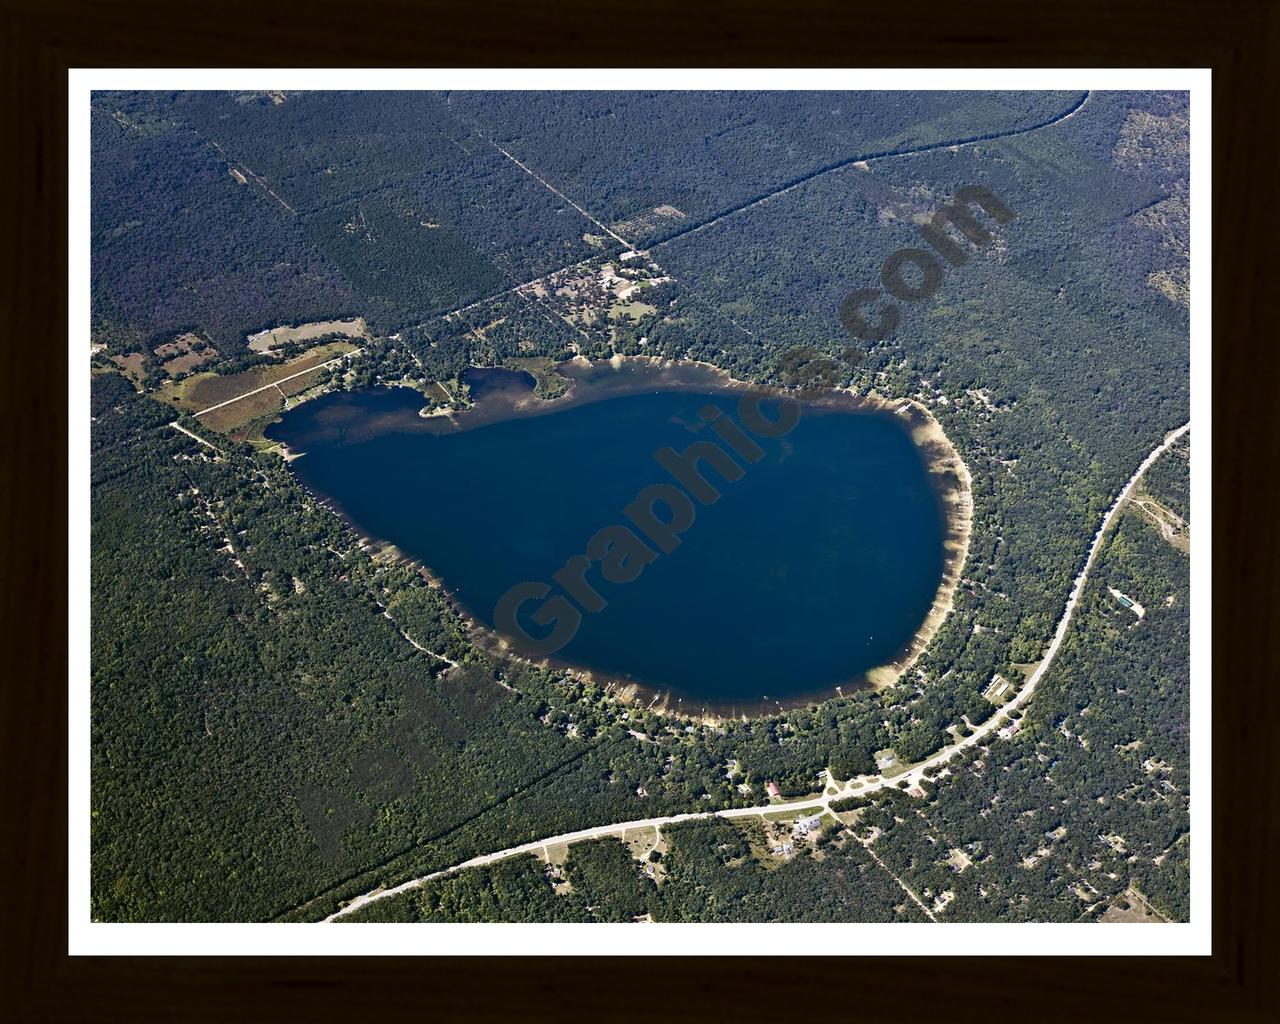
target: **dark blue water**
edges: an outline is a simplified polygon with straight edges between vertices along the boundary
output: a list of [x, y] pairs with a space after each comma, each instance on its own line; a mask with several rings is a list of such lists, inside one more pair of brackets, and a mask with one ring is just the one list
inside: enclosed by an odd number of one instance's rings
[[[392, 543], [433, 570], [471, 615], [493, 628], [497, 603], [509, 588], [526, 581], [546, 583], [550, 597], [567, 595], [552, 575], [604, 526], [626, 525], [652, 559], [632, 582], [607, 582], [594, 564], [585, 577], [606, 605], [601, 612], [578, 611], [578, 600], [557, 605], [581, 617], [580, 625], [554, 657], [566, 663], [683, 697], [685, 706], [748, 707], [806, 697], [858, 683], [865, 672], [897, 657], [923, 622], [942, 578], [945, 523], [921, 456], [898, 418], [878, 413], [805, 408], [795, 428], [779, 439], [754, 438], [765, 454], [732, 483], [705, 471], [723, 497], [709, 505], [687, 502], [696, 515], [671, 553], [659, 552], [622, 511], [650, 484], [674, 482], [653, 454], [665, 445], [680, 452], [697, 440], [719, 441], [697, 414], [710, 403], [738, 420], [737, 393], [664, 391], [610, 397], [539, 415], [519, 415], [466, 430], [418, 417], [422, 396], [401, 388], [327, 395], [287, 413], [268, 435], [305, 454], [290, 465], [308, 487], [332, 499], [361, 531]], [[541, 599], [522, 604], [518, 621], [535, 641], [557, 623], [533, 624]]]
[[535, 378], [527, 372], [495, 367], [467, 367], [460, 376], [460, 382], [467, 387], [471, 398], [480, 401], [493, 394], [505, 391], [532, 391], [536, 383]]

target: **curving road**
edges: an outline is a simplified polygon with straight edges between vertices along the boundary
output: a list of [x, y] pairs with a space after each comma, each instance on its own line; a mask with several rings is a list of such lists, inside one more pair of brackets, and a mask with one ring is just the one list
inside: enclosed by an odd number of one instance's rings
[[692, 222], [651, 245], [646, 252], [659, 248], [677, 239], [713, 226], [729, 217], [764, 204], [796, 189], [822, 176], [843, 170], [856, 164], [925, 154], [941, 150], [952, 149], [1029, 134], [1068, 120], [1084, 107], [1091, 95], [1091, 91], [1087, 90], [1070, 107], [1048, 119], [1026, 127], [989, 133], [929, 144], [911, 149], [884, 150], [848, 157], [806, 173], [764, 194], [754, 197], [702, 220]]
[[[756, 207], [824, 175], [839, 171], [858, 163], [919, 155], [945, 149], [951, 149], [1028, 134], [1064, 122], [1077, 114], [1086, 105], [1092, 93], [1087, 89], [1070, 107], [1048, 119], [1026, 127], [961, 138], [905, 150], [885, 150], [860, 154], [825, 165], [729, 208], [721, 210], [700, 220], [694, 220], [642, 251], [646, 254], [686, 235], [703, 230], [741, 212]], [[477, 133], [508, 159], [629, 249], [634, 247], [510, 153], [483, 135], [477, 128]], [[580, 261], [542, 274], [535, 278], [483, 297], [440, 316], [445, 319], [468, 312], [498, 298], [517, 293], [587, 261]]]
[[1040, 663], [1018, 691], [998, 712], [968, 735], [905, 772], [888, 778], [883, 775], [851, 779], [838, 786], [836, 792], [805, 800], [708, 812], [697, 812], [603, 825], [541, 839], [481, 856], [411, 880], [389, 889], [381, 888], [358, 897], [324, 920], [328, 923], [348, 915], [372, 903], [407, 892], [431, 880], [527, 853], [536, 853], [549, 846], [622, 835], [627, 831], [715, 817], [730, 819], [762, 816], [781, 812], [811, 810], [817, 813], [830, 812], [830, 801], [852, 796], [861, 796], [887, 788], [898, 788], [904, 780], [909, 787], [918, 784], [925, 772], [978, 743], [1010, 721], [1010, 712], [1026, 703], [1058, 653], [1080, 599], [1093, 561], [1110, 526], [1146, 471], [1191, 427], [1190, 421], [1169, 434], [1144, 459], [1107, 510], [1096, 533], [1083, 566], [1073, 584], [1061, 618]]

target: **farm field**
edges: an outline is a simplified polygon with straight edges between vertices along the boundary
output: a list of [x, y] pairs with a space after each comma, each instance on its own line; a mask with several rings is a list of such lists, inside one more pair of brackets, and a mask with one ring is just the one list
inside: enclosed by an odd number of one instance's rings
[[224, 376], [216, 373], [201, 373], [161, 389], [157, 396], [182, 411], [199, 414], [215, 406], [234, 401], [239, 396], [245, 395], [343, 355], [357, 351], [357, 346], [349, 342], [338, 341], [319, 346], [298, 357], [276, 365], [258, 366], [243, 372]]

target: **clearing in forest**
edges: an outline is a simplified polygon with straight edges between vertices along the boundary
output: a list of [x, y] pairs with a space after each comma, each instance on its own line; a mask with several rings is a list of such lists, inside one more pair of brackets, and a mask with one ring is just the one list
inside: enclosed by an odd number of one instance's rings
[[195, 375], [182, 381], [164, 386], [156, 395], [182, 411], [202, 415], [215, 407], [239, 401], [272, 384], [277, 384], [344, 354], [356, 351], [356, 346], [348, 342], [339, 341], [316, 347], [290, 361], [274, 365], [256, 366], [240, 373], [225, 375], [210, 372]]

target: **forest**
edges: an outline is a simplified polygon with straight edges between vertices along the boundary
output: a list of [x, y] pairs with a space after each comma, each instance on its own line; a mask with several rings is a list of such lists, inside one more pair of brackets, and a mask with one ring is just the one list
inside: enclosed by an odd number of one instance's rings
[[[443, 867], [487, 848], [595, 823], [747, 801], [684, 724], [626, 709], [595, 688], [515, 664], [495, 664], [470, 644], [462, 624], [416, 570], [366, 552], [348, 528], [304, 494], [278, 458], [215, 438], [217, 453], [168, 428], [174, 414], [110, 373], [94, 378], [93, 522], [94, 915], [113, 920], [256, 920], [328, 908], [385, 877]], [[438, 655], [461, 662], [459, 670], [419, 651], [407, 638]]]
[[1080, 94], [1057, 92], [983, 93], [925, 93], [863, 92], [855, 95], [800, 91], [743, 93], [725, 92], [574, 92], [533, 93], [451, 92], [446, 106], [460, 121], [477, 123], [485, 134], [537, 166], [636, 247], [649, 246], [828, 167], [874, 154], [909, 150], [1042, 123], [1076, 102]]
[[[1189, 594], [1185, 556], [1167, 543], [1138, 512], [1128, 511], [1103, 550], [1078, 623], [1011, 740], [993, 737], [937, 771], [923, 798], [894, 791], [832, 803], [842, 823], [827, 818], [822, 835], [783, 860], [769, 854], [756, 822], [706, 821], [667, 826], [662, 881], [655, 886], [621, 842], [611, 839], [572, 845], [562, 872], [572, 888], [557, 891], [551, 867], [531, 855], [435, 880], [408, 894], [373, 903], [342, 921], [523, 921], [649, 919], [656, 921], [905, 921], [926, 919], [902, 886], [926, 903], [937, 920], [1069, 922], [1100, 919], [1117, 899], [1134, 890], [1170, 921], [1189, 919]], [[1140, 621], [1109, 595], [1114, 585], [1151, 609]], [[1177, 466], [1186, 464], [1170, 453], [1158, 465]]]
[[[916, 762], [996, 710], [984, 695], [995, 676], [1018, 680], [1041, 655], [1102, 513], [1144, 454], [1189, 416], [1186, 262], [1186, 96], [1157, 94], [955, 94], [612, 94], [101, 93], [93, 105], [93, 339], [100, 344], [93, 389], [93, 916], [113, 920], [317, 920], [354, 895], [521, 842], [604, 822], [759, 803], [766, 781], [788, 796], [815, 793], [822, 769], [841, 779], [873, 771], [879, 750]], [[152, 348], [190, 330], [209, 338], [217, 356], [199, 369], [230, 373], [273, 358], [247, 351], [245, 335], [277, 324], [365, 316], [375, 337], [335, 386], [454, 382], [467, 366], [627, 354], [706, 360], [742, 379], [796, 385], [807, 363], [836, 367], [829, 383], [923, 402], [940, 421], [973, 474], [974, 532], [955, 608], [929, 647], [897, 685], [760, 718], [699, 724], [619, 702], [600, 686], [480, 652], [455, 614], [415, 568], [370, 548], [304, 492], [278, 458], [181, 419], [217, 452], [169, 427], [177, 413], [147, 396], [163, 376]], [[959, 919], [1073, 919], [1134, 885], [1171, 917], [1186, 917], [1186, 560], [1146, 520], [1127, 512], [1091, 582], [1085, 614], [1011, 742], [994, 743], [921, 802], [899, 795], [859, 811], [855, 831], [782, 865], [762, 864], [735, 827], [719, 822], [673, 830], [660, 886], [611, 852], [573, 851], [564, 868], [571, 895], [557, 896], [532, 859], [431, 883], [417, 901], [376, 910], [424, 920], [518, 919], [519, 907], [568, 919], [723, 919], [737, 909], [756, 918], [909, 920], [919, 909], [860, 841], [875, 826], [874, 852], [900, 877], [955, 891], [945, 913]], [[884, 257], [919, 240], [917, 223], [969, 183], [989, 186], [1017, 215], [879, 343], [852, 342], [836, 315], [848, 290], [877, 282]], [[646, 247], [642, 309], [620, 318], [592, 284], [627, 265], [611, 232]], [[1153, 468], [1146, 488], [1179, 516], [1190, 519], [1187, 459], [1172, 453]], [[974, 865], [951, 878], [932, 856], [946, 832]], [[104, 357], [143, 352], [142, 395]], [[1148, 611], [1137, 629], [1102, 583], [1136, 597]], [[502, 150], [536, 171], [595, 217], [593, 221], [520, 168]], [[565, 269], [565, 288], [516, 288]], [[1124, 836], [1123, 854], [1095, 836]]]
[[[387, 334], [499, 291], [493, 283], [519, 284], [604, 251], [618, 252], [618, 240], [522, 170], [498, 148], [517, 148], [607, 223], [639, 217], [633, 241], [646, 244], [859, 153], [884, 152], [972, 137], [968, 124], [996, 131], [1038, 123], [1067, 107], [1077, 96], [1061, 93], [862, 93], [843, 108], [824, 93], [673, 94], [631, 93], [454, 93], [398, 92], [210, 93], [97, 93], [93, 101], [94, 339], [113, 346], [135, 346], [194, 327], [206, 332], [226, 355], [246, 333], [280, 324], [364, 313]], [[409, 264], [418, 280], [385, 287]], [[380, 228], [368, 226], [368, 204]]]

